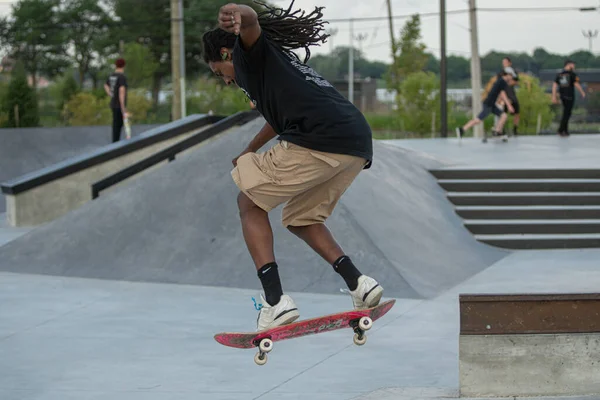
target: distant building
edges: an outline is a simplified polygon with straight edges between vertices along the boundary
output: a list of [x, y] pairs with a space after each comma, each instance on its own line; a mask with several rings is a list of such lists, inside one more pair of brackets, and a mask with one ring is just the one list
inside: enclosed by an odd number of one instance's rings
[[[362, 112], [371, 112], [375, 111], [378, 105], [377, 102], [377, 81], [374, 79], [367, 78], [365, 79], [355, 79], [353, 91], [354, 91], [354, 105]], [[347, 80], [335, 80], [330, 83], [344, 96], [348, 99], [349, 93], [349, 85]]]

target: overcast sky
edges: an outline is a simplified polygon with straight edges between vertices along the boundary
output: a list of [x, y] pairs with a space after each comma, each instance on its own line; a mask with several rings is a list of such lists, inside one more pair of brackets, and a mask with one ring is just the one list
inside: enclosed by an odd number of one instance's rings
[[[515, 51], [531, 53], [535, 47], [541, 46], [551, 52], [565, 54], [582, 49], [588, 49], [589, 43], [582, 33], [582, 29], [600, 29], [600, 12], [590, 12], [568, 11], [540, 12], [489, 12], [479, 11], [478, 15], [479, 39], [479, 48], [482, 55], [492, 50], [501, 51]], [[316, 6], [324, 6], [324, 19], [330, 19], [387, 16], [385, 0], [295, 0], [295, 7], [310, 11]], [[375, 60], [389, 61], [390, 45], [389, 30], [387, 21], [355, 22], [355, 34], [365, 34], [369, 36], [361, 45], [368, 59]], [[468, 57], [470, 53], [469, 24], [468, 13], [447, 16], [447, 48], [449, 54], [463, 55]], [[477, 8], [556, 7], [585, 7], [600, 5], [600, 0], [477, 0]], [[439, 0], [392, 0], [392, 7], [394, 15], [435, 12], [439, 11]], [[422, 20], [423, 41], [433, 53], [439, 56], [439, 16], [424, 16]], [[350, 41], [348, 22], [332, 22], [329, 27], [339, 29], [333, 40], [334, 45], [348, 45]], [[448, 11], [467, 9], [467, 0], [446, 0]], [[9, 0], [0, 0], [0, 14], [5, 15], [10, 11]], [[395, 19], [394, 29], [397, 37], [405, 20]], [[313, 54], [329, 52], [329, 44], [312, 50]], [[270, 0], [273, 3], [284, 6], [289, 5], [290, 0]], [[596, 40], [593, 47], [600, 49], [600, 40]]]

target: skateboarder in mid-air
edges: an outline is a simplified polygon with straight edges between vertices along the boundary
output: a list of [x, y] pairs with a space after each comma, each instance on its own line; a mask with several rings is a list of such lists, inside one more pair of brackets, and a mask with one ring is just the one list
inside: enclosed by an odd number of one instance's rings
[[464, 136], [464, 132], [479, 124], [491, 114], [497, 115], [499, 118], [498, 122], [494, 128], [492, 134], [496, 137], [506, 136], [502, 134], [504, 125], [507, 119], [507, 115], [504, 110], [499, 108], [496, 104], [499, 98], [504, 102], [510, 113], [514, 113], [514, 109], [506, 94], [506, 91], [509, 86], [514, 86], [519, 78], [512, 74], [514, 73], [504, 70], [499, 77], [490, 90], [486, 98], [483, 102], [483, 108], [480, 114], [462, 127], [456, 127], [457, 138], [461, 138]]
[[[219, 28], [203, 34], [204, 59], [214, 73], [228, 84], [238, 84], [267, 122], [242, 153], [233, 160], [232, 178], [241, 191], [237, 199], [244, 238], [258, 273], [264, 292], [257, 322], [257, 331], [293, 322], [300, 316], [293, 299], [283, 293], [274, 253], [273, 234], [267, 213], [284, 202], [282, 222], [291, 232], [304, 241], [334, 268], [347, 284], [356, 309], [371, 308], [379, 303], [383, 289], [373, 278], [363, 275], [340, 247], [324, 224], [342, 195], [361, 171], [372, 166], [372, 135], [369, 125], [359, 110], [310, 67], [305, 64], [310, 56], [309, 46], [325, 41], [327, 35], [323, 34], [322, 7], [307, 15], [266, 6], [259, 16], [251, 7], [229, 3], [220, 9], [218, 17]], [[280, 142], [259, 155], [258, 150], [277, 135]], [[303, 63], [292, 50], [305, 49], [307, 55]]]

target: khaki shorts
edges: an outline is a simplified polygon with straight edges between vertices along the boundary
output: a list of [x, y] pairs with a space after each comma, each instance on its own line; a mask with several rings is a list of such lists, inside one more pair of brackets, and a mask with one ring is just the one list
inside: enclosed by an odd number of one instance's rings
[[264, 153], [247, 153], [238, 159], [237, 166], [231, 172], [232, 178], [240, 190], [244, 193], [259, 207], [267, 212], [286, 202], [282, 215], [283, 226], [304, 226], [324, 222], [330, 215], [343, 194], [366, 165], [367, 160], [354, 156], [328, 153], [311, 150], [288, 142], [282, 141]]

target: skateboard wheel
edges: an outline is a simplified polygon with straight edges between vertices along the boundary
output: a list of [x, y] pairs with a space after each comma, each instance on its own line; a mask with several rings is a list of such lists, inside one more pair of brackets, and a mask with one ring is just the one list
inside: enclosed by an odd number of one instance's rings
[[362, 330], [365, 331], [369, 330], [372, 326], [372, 319], [368, 317], [362, 317], [359, 321], [358, 327]]
[[271, 339], [266, 338], [266, 339], [261, 340], [259, 347], [260, 351], [264, 353], [267, 353], [271, 351], [273, 347], [273, 343]]
[[267, 361], [267, 354], [258, 352], [260, 353], [258, 353], [255, 354], [254, 361], [257, 365], [265, 365]]
[[354, 344], [361, 346], [365, 344], [367, 340], [367, 336], [363, 334], [364, 335], [361, 335], [357, 333], [356, 332], [353, 338]]

